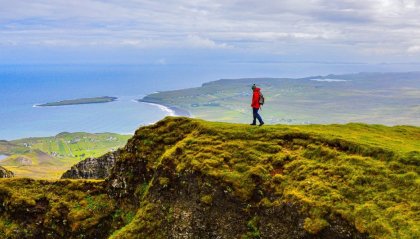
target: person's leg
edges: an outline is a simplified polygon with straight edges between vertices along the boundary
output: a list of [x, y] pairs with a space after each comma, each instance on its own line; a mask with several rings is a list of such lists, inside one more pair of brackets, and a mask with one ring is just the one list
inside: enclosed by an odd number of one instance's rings
[[261, 117], [258, 112], [259, 109], [254, 109], [255, 111], [256, 118], [257, 118], [260, 124], [260, 125], [264, 124], [264, 123]]
[[252, 108], [253, 110], [253, 121], [251, 125], [255, 125], [256, 124], [257, 114], [258, 109]]

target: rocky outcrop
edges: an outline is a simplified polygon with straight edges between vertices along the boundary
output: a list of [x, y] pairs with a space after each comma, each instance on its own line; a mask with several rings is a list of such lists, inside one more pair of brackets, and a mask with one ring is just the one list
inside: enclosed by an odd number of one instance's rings
[[113, 153], [108, 153], [98, 158], [88, 158], [82, 161], [71, 167], [71, 169], [67, 171], [62, 175], [61, 179], [103, 179], [107, 178], [110, 174], [111, 170], [115, 163], [117, 152], [111, 152]]
[[14, 177], [14, 173], [0, 166], [0, 178], [10, 178]]

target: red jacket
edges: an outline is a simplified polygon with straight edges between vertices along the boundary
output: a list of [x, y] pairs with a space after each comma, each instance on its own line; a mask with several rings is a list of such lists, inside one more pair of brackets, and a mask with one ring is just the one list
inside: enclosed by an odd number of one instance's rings
[[253, 108], [259, 109], [260, 107], [259, 98], [260, 100], [260, 88], [255, 88], [253, 92], [253, 94], [251, 106]]

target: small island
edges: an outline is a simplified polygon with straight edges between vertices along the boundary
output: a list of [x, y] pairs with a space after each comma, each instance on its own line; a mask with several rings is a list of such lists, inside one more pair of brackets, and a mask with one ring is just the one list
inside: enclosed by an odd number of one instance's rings
[[88, 104], [107, 103], [112, 102], [117, 100], [118, 99], [117, 97], [103, 96], [102, 97], [84, 98], [75, 99], [69, 100], [64, 100], [56, 102], [52, 102], [43, 104], [35, 105], [40, 107], [57, 106], [75, 105], [84, 104]]

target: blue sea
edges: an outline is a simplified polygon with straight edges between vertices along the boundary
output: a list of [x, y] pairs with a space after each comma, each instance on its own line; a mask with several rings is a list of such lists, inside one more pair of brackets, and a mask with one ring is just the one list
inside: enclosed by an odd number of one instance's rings
[[[154, 105], [147, 104], [134, 101], [150, 93], [199, 86], [205, 82], [226, 78], [259, 77], [303, 77], [311, 75], [323, 75], [333, 73], [339, 74], [366, 71], [407, 71], [414, 70], [418, 65], [385, 65], [345, 64], [291, 63], [238, 63], [190, 65], [90, 65], [0, 65], [0, 139], [9, 140], [27, 137], [52, 136], [62, 132], [110, 132], [131, 134], [140, 126], [156, 122], [166, 116], [168, 112]], [[119, 99], [114, 102], [102, 104], [78, 105], [55, 107], [32, 107], [36, 104], [58, 101], [62, 100], [98, 96], [115, 96]]]

